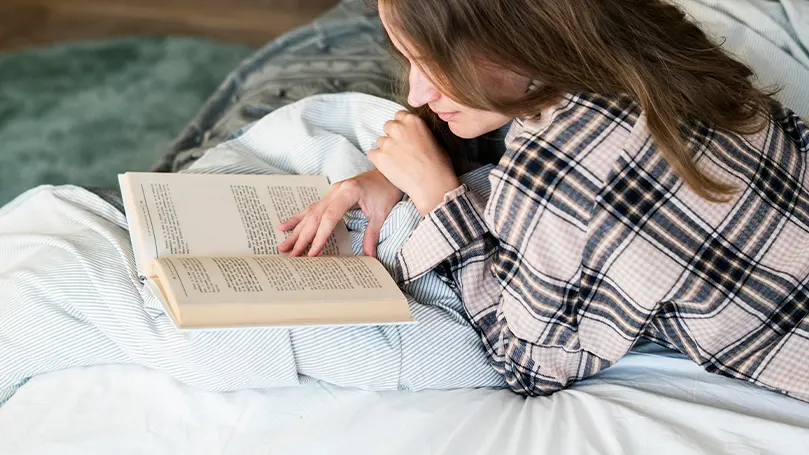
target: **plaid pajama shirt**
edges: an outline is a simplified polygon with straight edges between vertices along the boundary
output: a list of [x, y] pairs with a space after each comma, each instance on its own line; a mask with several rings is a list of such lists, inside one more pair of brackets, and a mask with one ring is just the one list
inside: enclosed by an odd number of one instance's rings
[[537, 121], [515, 121], [507, 138], [508, 149], [490, 175], [491, 194], [487, 201], [463, 186], [447, 194], [443, 203], [421, 222], [399, 251], [396, 273], [401, 282], [410, 282], [437, 268], [459, 295], [474, 326], [480, 333], [494, 366], [516, 392], [529, 395], [549, 394], [612, 365], [642, 336], [683, 352], [708, 371], [755, 383], [809, 401], [809, 308], [809, 198], [806, 163], [809, 146], [809, 127], [793, 113], [774, 102], [770, 120], [762, 133], [744, 136], [708, 127], [694, 128], [684, 134], [701, 170], [739, 189], [726, 203], [714, 203], [702, 199], [685, 186], [659, 154], [649, 134], [643, 112], [629, 99], [574, 93], [543, 112]]

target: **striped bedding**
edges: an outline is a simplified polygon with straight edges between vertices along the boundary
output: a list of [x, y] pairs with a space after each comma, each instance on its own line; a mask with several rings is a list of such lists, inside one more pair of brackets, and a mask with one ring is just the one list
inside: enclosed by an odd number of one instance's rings
[[[154, 170], [175, 172], [187, 168], [207, 149], [230, 138], [238, 129], [257, 120], [277, 108], [315, 94], [355, 91], [391, 99], [394, 75], [402, 69], [389, 53], [378, 15], [364, 7], [367, 0], [342, 0], [337, 7], [316, 21], [269, 43], [232, 71], [195, 118], [177, 138], [172, 149], [154, 166]], [[776, 85], [782, 88], [777, 98], [801, 116], [809, 117], [809, 16], [809, 2], [802, 0], [671, 0], [696, 21], [727, 50], [747, 63], [755, 70], [762, 85]]]
[[[489, 365], [477, 334], [467, 323], [459, 299], [436, 275], [404, 288], [417, 324], [400, 327], [353, 327], [181, 332], [174, 329], [155, 298], [138, 281], [124, 216], [114, 207], [88, 191], [73, 186], [43, 187], [27, 192], [0, 210], [0, 404], [6, 401], [31, 376], [70, 367], [112, 363], [137, 364], [162, 371], [187, 384], [216, 392], [293, 385], [317, 379], [337, 385], [377, 390], [477, 387], [501, 387], [505, 385]], [[275, 111], [236, 138], [211, 150], [187, 172], [325, 174], [334, 182], [371, 168], [364, 154], [381, 134], [381, 125], [401, 107], [392, 102], [361, 94], [336, 94], [309, 98]], [[420, 218], [410, 202], [398, 204], [382, 229], [378, 257], [391, 270], [396, 250]], [[365, 221], [360, 211], [348, 214], [353, 247], [359, 255]], [[486, 168], [464, 177], [468, 185], [486, 193]]]
[[[294, 385], [318, 379], [339, 385], [378, 390], [505, 386], [489, 366], [477, 336], [465, 320], [460, 302], [443, 282], [433, 275], [405, 289], [418, 324], [404, 328], [256, 329], [225, 332], [177, 333], [154, 298], [138, 282], [124, 217], [116, 207], [90, 191], [70, 186], [42, 187], [29, 191], [0, 209], [0, 406], [31, 376], [76, 366], [118, 363], [138, 364], [164, 372], [184, 383], [215, 391]], [[369, 168], [363, 154], [380, 133], [381, 124], [400, 107], [392, 103], [357, 93], [311, 97], [273, 112], [236, 139], [221, 144], [196, 162], [197, 149], [189, 150], [189, 159], [167, 158], [167, 162], [194, 163], [187, 172], [324, 173], [335, 181]], [[809, 116], [809, 8], [799, 0], [676, 0], [679, 5], [755, 69], [762, 85], [775, 83], [783, 87], [777, 98], [802, 116]], [[242, 84], [261, 70], [260, 65], [229, 78], [178, 144], [198, 148], [194, 138], [227, 137], [234, 125], [242, 126], [253, 118], [229, 118], [250, 110], [243, 89], [259, 89]], [[390, 269], [395, 251], [419, 218], [413, 206], [400, 203], [383, 227], [379, 256]], [[355, 250], [359, 252], [364, 221], [360, 213], [351, 213], [348, 219]], [[486, 168], [464, 177], [475, 191], [486, 192]], [[279, 49], [269, 46], [247, 64], [258, 64]], [[219, 125], [224, 131], [211, 131], [211, 125]]]

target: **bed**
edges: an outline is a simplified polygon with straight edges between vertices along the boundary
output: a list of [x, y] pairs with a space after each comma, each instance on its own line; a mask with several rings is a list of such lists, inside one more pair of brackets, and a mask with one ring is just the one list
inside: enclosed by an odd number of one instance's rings
[[[37, 376], [28, 381], [0, 410], [0, 454], [141, 453], [158, 454], [427, 453], [442, 454], [525, 453], [550, 454], [583, 453], [797, 453], [809, 446], [809, 404], [746, 384], [706, 373], [683, 356], [650, 343], [642, 343], [612, 368], [550, 397], [526, 399], [501, 389], [474, 389], [370, 392], [313, 381], [297, 387], [248, 390], [225, 393], [209, 392], [183, 384], [163, 373], [134, 365], [104, 365], [74, 368]], [[361, 2], [345, 2], [319, 20], [266, 46], [233, 72], [190, 125], [179, 136], [172, 150], [154, 169], [169, 172], [188, 168], [210, 147], [239, 134], [256, 120], [284, 105], [316, 93], [356, 91], [390, 99], [395, 63], [386, 55], [375, 16], [361, 9]], [[752, 63], [764, 83], [777, 82], [785, 86], [779, 96], [800, 115], [809, 116], [809, 35], [809, 5], [796, 2], [703, 1], [682, 1], [689, 12], [726, 39], [729, 47]], [[115, 203], [114, 191], [95, 189], [96, 193]]]
[[504, 390], [476, 389], [411, 392], [366, 392], [316, 383], [293, 388], [254, 390], [221, 394], [193, 389], [154, 371], [135, 366], [110, 365], [67, 370], [31, 379], [0, 412], [0, 453], [7, 454], [233, 454], [480, 454], [503, 453], [526, 454], [572, 454], [593, 453], [616, 454], [773, 454], [802, 453], [809, 444], [809, 405], [742, 383], [705, 373], [687, 359], [653, 346], [645, 346], [595, 378], [547, 398], [524, 399]]

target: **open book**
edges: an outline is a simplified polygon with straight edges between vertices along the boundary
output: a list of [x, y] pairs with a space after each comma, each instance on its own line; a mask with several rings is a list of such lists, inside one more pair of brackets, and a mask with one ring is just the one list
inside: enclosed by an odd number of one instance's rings
[[279, 224], [325, 196], [329, 188], [328, 180], [323, 176], [126, 173], [119, 177], [138, 273], [145, 284], [163, 303], [166, 312], [180, 329], [262, 326], [392, 324], [413, 322], [405, 297], [381, 263], [376, 258], [353, 255], [346, 225], [340, 222], [319, 257], [288, 257], [276, 248], [288, 235], [278, 230]]

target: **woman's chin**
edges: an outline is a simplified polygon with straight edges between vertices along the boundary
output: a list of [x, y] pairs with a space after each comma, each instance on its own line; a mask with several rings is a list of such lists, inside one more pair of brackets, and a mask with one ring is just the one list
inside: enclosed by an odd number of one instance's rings
[[461, 122], [451, 121], [447, 123], [450, 130], [454, 135], [459, 137], [463, 139], [471, 139], [479, 137], [488, 132], [489, 131], [482, 131], [479, 125], [468, 125]]
[[480, 115], [470, 118], [471, 116], [458, 116], [459, 118], [449, 119], [448, 126], [454, 135], [464, 139], [471, 139], [476, 138], [493, 131], [507, 124], [512, 120], [510, 117], [492, 113], [486, 113], [486, 115]]

